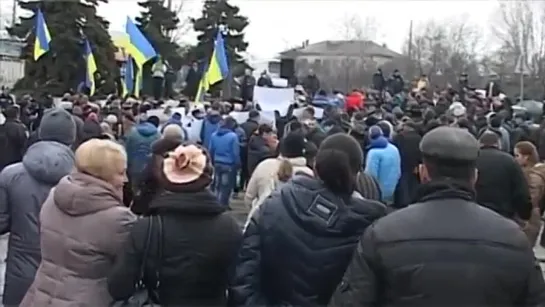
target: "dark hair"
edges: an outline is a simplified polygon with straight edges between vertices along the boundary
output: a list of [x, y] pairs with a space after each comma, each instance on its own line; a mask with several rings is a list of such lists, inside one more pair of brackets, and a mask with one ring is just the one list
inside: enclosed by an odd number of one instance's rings
[[469, 182], [474, 178], [476, 165], [475, 162], [457, 160], [449, 159], [444, 159], [423, 155], [423, 163], [426, 167], [429, 177], [434, 180], [448, 178], [465, 182]]
[[288, 131], [293, 132], [300, 130], [304, 127], [303, 126], [301, 122], [297, 120], [293, 120], [288, 123]]
[[315, 170], [318, 176], [329, 190], [338, 195], [349, 196], [354, 192], [357, 174], [361, 170], [363, 162], [363, 155], [361, 147], [354, 138], [346, 134], [339, 133], [327, 137], [322, 143], [316, 156], [315, 165]]
[[160, 123], [160, 120], [158, 116], [154, 115], [153, 115], [149, 117], [147, 121], [152, 124], [156, 127], [159, 127]]
[[8, 106], [4, 112], [5, 118], [12, 119], [14, 119], [18, 117], [20, 112], [19, 107], [15, 106]]
[[266, 133], [272, 133], [273, 131], [272, 127], [270, 125], [266, 124], [261, 124], [260, 126], [259, 124], [257, 131], [258, 135], [262, 135]]
[[497, 145], [500, 139], [499, 135], [495, 132], [493, 131], [487, 130], [481, 135], [479, 139], [479, 143], [486, 146], [490, 146]]
[[492, 115], [490, 119], [490, 126], [493, 128], [500, 128], [500, 127], [502, 123], [502, 117], [497, 114], [493, 115]]

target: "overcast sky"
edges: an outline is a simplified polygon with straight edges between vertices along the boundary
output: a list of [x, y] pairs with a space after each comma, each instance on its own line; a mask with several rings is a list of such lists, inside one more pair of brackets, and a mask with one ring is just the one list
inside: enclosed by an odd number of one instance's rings
[[[439, 21], [456, 19], [463, 16], [482, 29], [486, 33], [489, 29], [489, 21], [498, 5], [496, 0], [421, 1], [367, 0], [352, 1], [334, 0], [231, 0], [232, 4], [239, 6], [241, 13], [249, 18], [250, 24], [246, 29], [246, 39], [249, 43], [249, 53], [256, 57], [263, 58], [273, 57], [279, 52], [298, 45], [307, 38], [311, 43], [326, 40], [341, 39], [340, 30], [343, 20], [352, 15], [357, 15], [363, 20], [370, 16], [375, 19], [379, 29], [375, 35], [377, 43], [384, 43], [394, 50], [400, 52], [409, 32], [409, 26], [411, 19], [417, 24], [430, 19], [435, 19]], [[123, 31], [127, 15], [133, 18], [139, 14], [139, 7], [136, 0], [110, 0], [109, 4], [102, 4], [99, 8], [99, 13], [111, 22], [111, 30]], [[202, 6], [202, 0], [185, 0], [185, 12], [188, 17], [199, 17]], [[189, 34], [186, 41], [195, 42], [195, 34]]]

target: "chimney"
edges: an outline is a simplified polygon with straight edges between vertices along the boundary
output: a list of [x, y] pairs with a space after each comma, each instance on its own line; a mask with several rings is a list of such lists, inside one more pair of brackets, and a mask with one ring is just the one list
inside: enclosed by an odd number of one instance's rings
[[388, 48], [386, 43], [383, 43], [382, 46], [384, 48]]

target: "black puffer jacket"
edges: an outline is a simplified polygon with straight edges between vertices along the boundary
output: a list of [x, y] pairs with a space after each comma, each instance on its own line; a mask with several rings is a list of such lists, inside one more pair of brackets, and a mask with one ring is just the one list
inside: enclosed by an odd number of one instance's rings
[[[219, 205], [214, 195], [207, 190], [196, 193], [176, 193], [164, 192], [155, 197], [151, 205], [152, 214], [160, 216], [163, 224], [162, 259], [158, 259], [158, 227], [157, 218], [153, 220], [152, 240], [146, 268], [145, 280], [147, 285], [154, 285], [154, 273], [157, 267], [160, 271], [159, 302], [161, 306], [225, 306], [229, 269], [234, 262], [242, 236], [241, 229], [233, 218], [225, 212], [226, 208]], [[137, 282], [145, 245], [150, 216], [138, 221], [132, 229], [126, 246], [122, 254], [117, 260], [108, 281], [108, 289], [113, 298], [119, 300], [128, 298], [134, 291], [134, 286]]]
[[483, 147], [480, 151], [478, 161], [477, 159], [478, 176], [475, 188], [477, 195], [477, 202], [481, 205], [491, 209], [508, 218], [514, 218], [516, 215], [526, 221], [530, 218], [532, 207], [528, 184], [521, 168], [516, 162], [512, 156], [494, 147]]
[[355, 248], [357, 241], [367, 226], [385, 214], [385, 206], [377, 202], [365, 200], [360, 196], [354, 196], [348, 200], [342, 200], [323, 187], [319, 180], [302, 175], [297, 175], [263, 203], [252, 219], [245, 233], [237, 264], [235, 281], [231, 288], [232, 306], [322, 306], [326, 304], [341, 279]]
[[535, 263], [533, 252], [526, 237], [517, 224], [488, 209], [476, 204], [471, 189], [452, 182], [440, 182], [423, 185], [419, 190], [419, 202], [387, 216], [367, 229], [339, 287], [330, 304], [335, 307], [352, 306], [538, 306], [544, 301], [545, 287], [539, 266]]

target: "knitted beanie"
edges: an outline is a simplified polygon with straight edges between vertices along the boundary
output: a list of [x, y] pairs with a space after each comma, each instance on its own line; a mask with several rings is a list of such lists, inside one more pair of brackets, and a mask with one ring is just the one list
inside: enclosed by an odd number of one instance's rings
[[65, 145], [70, 146], [76, 141], [76, 125], [70, 113], [63, 109], [59, 108], [54, 108], [45, 112], [40, 124], [38, 134], [41, 141], [51, 141], [58, 142]]

